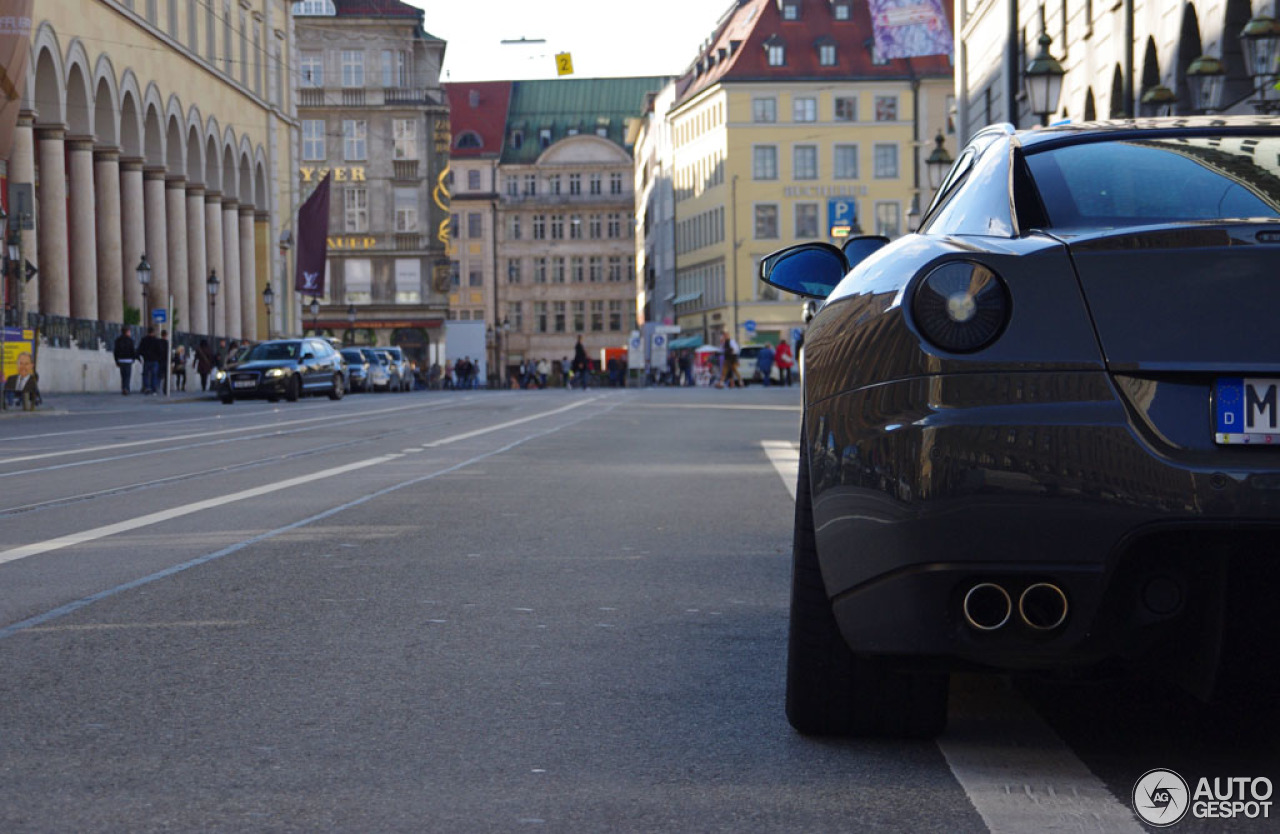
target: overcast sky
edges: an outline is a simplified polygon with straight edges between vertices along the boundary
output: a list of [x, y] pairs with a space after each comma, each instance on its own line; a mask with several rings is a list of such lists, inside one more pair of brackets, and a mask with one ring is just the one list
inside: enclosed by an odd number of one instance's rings
[[[731, 5], [732, 0], [643, 0], [639, 3], [622, 3], [611, 0], [404, 0], [425, 10], [425, 31], [447, 41], [442, 81], [514, 80], [556, 77], [555, 54], [570, 52], [575, 78], [678, 75], [692, 62], [701, 43], [712, 34], [716, 21]], [[522, 39], [545, 39], [541, 44], [504, 44], [500, 41]]]

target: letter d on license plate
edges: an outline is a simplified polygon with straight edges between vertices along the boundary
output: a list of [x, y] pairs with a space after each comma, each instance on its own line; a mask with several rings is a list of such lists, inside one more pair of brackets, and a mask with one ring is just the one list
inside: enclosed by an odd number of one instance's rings
[[1280, 444], [1280, 378], [1221, 378], [1216, 381], [1214, 390], [1215, 440], [1218, 444]]

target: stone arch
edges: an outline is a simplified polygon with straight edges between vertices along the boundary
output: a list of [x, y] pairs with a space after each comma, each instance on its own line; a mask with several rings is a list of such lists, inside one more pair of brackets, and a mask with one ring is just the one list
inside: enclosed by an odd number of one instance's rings
[[590, 134], [580, 134], [559, 139], [538, 156], [537, 164], [554, 164], [558, 162], [590, 162], [631, 165], [631, 158], [622, 148], [610, 140]]
[[241, 204], [254, 204], [252, 152], [251, 145], [247, 136], [242, 136], [239, 151], [238, 169], [239, 177], [238, 193]]
[[1251, 0], [1226, 0], [1221, 47], [1221, 59], [1224, 65], [1225, 77], [1223, 98], [1225, 104], [1242, 100], [1253, 91], [1253, 83], [1245, 64], [1240, 34], [1252, 16]]
[[148, 165], [163, 166], [166, 160], [165, 137], [163, 128], [164, 112], [163, 103], [157, 86], [153, 82], [147, 87], [144, 99], [143, 134], [143, 154]]
[[[52, 33], [52, 29], [45, 24], [40, 27], [40, 32], [44, 37], [33, 43], [33, 57], [31, 65], [33, 72], [32, 100], [29, 108], [35, 111], [39, 124], [65, 125], [65, 83], [61, 63], [61, 53], [57, 50], [56, 38]], [[48, 44], [47, 39], [52, 39], [54, 43]]]
[[131, 70], [126, 70], [121, 80], [120, 91], [121, 134], [120, 139], [122, 155], [127, 157], [140, 158], [143, 154], [143, 130], [141, 101], [142, 97], [136, 77]]
[[266, 175], [265, 155], [261, 146], [257, 147], [255, 154], [254, 171], [254, 204], [258, 211], [270, 211]]
[[1114, 119], [1124, 118], [1128, 116], [1128, 105], [1125, 101], [1123, 76], [1122, 67], [1118, 64], [1114, 67], [1109, 104], [1109, 118]]
[[1174, 91], [1178, 98], [1175, 114], [1188, 114], [1194, 112], [1190, 88], [1187, 79], [1186, 71], [1192, 62], [1203, 53], [1203, 49], [1197, 13], [1193, 4], [1188, 1], [1184, 7], [1180, 34], [1175, 65], [1175, 86]]
[[205, 180], [205, 165], [204, 144], [201, 140], [202, 134], [202, 122], [198, 109], [193, 105], [189, 112], [186, 127], [186, 178], [190, 184], [203, 184]]
[[95, 134], [100, 144], [115, 147], [120, 145], [119, 89], [116, 80], [114, 69], [107, 55], [100, 55], [96, 64], [93, 77], [94, 92]]
[[69, 134], [75, 136], [91, 136], [95, 134], [94, 99], [90, 84], [92, 73], [88, 56], [82, 42], [75, 38], [68, 47], [68, 55], [65, 68], [66, 88], [66, 121]]
[[1158, 51], [1153, 36], [1149, 36], [1146, 45], [1144, 52], [1141, 81], [1141, 91], [1145, 91], [1160, 84], [1161, 80]]
[[1094, 96], [1091, 86], [1086, 90], [1086, 94], [1083, 113], [1083, 118], [1085, 122], [1091, 122], [1097, 120], [1096, 108]]
[[167, 117], [166, 142], [168, 165], [168, 173], [172, 175], [181, 175], [185, 177], [187, 169], [186, 158], [187, 147], [183, 134], [184, 123], [180, 111], [170, 112]]
[[218, 125], [216, 119], [209, 117], [204, 138], [205, 184], [207, 190], [222, 192], [222, 179], [221, 156], [218, 149]]
[[226, 128], [225, 134], [222, 145], [222, 178], [223, 186], [222, 190], [224, 197], [239, 199], [238, 187], [239, 183], [236, 161], [234, 135], [230, 128]]

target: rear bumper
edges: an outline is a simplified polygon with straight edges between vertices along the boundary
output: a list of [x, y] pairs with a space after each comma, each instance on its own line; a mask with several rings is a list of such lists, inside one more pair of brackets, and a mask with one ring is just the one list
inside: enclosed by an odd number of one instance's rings
[[[1231, 563], [1230, 542], [1251, 549], [1270, 539], [1236, 533], [1264, 528], [1280, 531], [1280, 450], [1259, 448], [1185, 460], [1151, 443], [1104, 373], [1057, 373], [921, 378], [845, 394], [808, 406], [806, 417], [818, 551], [825, 583], [844, 636], [856, 652], [940, 657], [1005, 668], [1054, 668], [1143, 655], [1203, 621]], [[1060, 627], [1041, 632], [1020, 621], [1016, 605], [1023, 589], [1041, 582], [1060, 586], [1068, 599], [1068, 615]], [[1014, 608], [1007, 624], [989, 632], [966, 623], [962, 603], [969, 588], [988, 581], [1007, 590]], [[1186, 551], [1182, 541], [1200, 541], [1199, 551]], [[1178, 604], [1161, 601], [1171, 592]]]

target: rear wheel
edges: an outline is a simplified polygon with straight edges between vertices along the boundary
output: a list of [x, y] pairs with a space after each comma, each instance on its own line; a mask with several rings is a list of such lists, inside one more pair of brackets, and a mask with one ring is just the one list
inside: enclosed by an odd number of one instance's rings
[[333, 381], [333, 387], [329, 394], [330, 400], [340, 400], [344, 396], [345, 390], [343, 380], [341, 374], [335, 374]]
[[291, 402], [297, 402], [301, 395], [301, 385], [299, 376], [295, 375], [290, 378], [285, 390], [285, 398]]
[[799, 473], [796, 496], [786, 694], [786, 713], [790, 724], [805, 735], [841, 735], [924, 738], [936, 736], [945, 728], [949, 675], [905, 673], [890, 668], [886, 659], [854, 655], [841, 635], [821, 576], [813, 519], [807, 451], [802, 430]]

